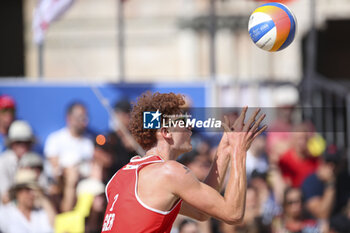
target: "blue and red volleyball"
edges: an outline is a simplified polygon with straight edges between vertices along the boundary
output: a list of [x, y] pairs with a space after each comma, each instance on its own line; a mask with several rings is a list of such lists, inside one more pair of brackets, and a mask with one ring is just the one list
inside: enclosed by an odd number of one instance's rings
[[297, 23], [296, 19], [293, 13], [284, 5], [280, 3], [275, 2], [271, 2], [262, 5], [257, 8], [251, 15], [249, 19], [248, 29], [251, 38], [254, 43], [260, 48], [264, 50], [272, 52], [277, 51], [283, 50], [291, 44], [294, 39], [296, 31]]

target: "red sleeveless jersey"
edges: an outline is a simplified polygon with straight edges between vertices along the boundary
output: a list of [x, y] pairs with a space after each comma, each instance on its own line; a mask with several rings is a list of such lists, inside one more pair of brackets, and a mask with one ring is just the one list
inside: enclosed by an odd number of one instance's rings
[[129, 163], [122, 168], [111, 178], [106, 187], [106, 195], [108, 203], [103, 223], [102, 232], [131, 233], [170, 233], [173, 223], [181, 208], [181, 200], [176, 203], [170, 211], [161, 211], [148, 206], [140, 200], [137, 194], [137, 190], [138, 174], [141, 168], [153, 163], [164, 162], [159, 156], [149, 156], [144, 158], [138, 157], [132, 158]]

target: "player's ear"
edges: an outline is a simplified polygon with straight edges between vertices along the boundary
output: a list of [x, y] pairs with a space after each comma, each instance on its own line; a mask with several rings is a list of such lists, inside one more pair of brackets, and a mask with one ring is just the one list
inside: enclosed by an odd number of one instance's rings
[[160, 129], [160, 133], [162, 137], [166, 139], [170, 139], [171, 137], [171, 131], [170, 133], [169, 128], [165, 127], [163, 127]]

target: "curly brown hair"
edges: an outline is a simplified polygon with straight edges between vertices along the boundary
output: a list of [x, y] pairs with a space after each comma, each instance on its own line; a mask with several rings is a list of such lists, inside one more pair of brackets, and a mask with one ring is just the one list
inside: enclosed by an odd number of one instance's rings
[[171, 115], [181, 113], [181, 108], [185, 103], [184, 96], [180, 94], [168, 93], [161, 93], [157, 92], [153, 94], [150, 92], [146, 92], [141, 95], [138, 99], [136, 104], [134, 104], [131, 114], [131, 118], [129, 126], [129, 129], [136, 141], [140, 144], [143, 149], [147, 150], [156, 144], [156, 130], [152, 129], [143, 129], [143, 112], [148, 111], [155, 111], [159, 110], [160, 113], [162, 113], [161, 122], [163, 122], [163, 115]]

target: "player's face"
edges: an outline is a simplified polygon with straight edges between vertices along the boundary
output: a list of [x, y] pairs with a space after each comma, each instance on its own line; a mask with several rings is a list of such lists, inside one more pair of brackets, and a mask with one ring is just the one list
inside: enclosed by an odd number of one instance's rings
[[[183, 153], [188, 152], [192, 150], [191, 137], [192, 134], [191, 127], [183, 127], [179, 126], [182, 124], [179, 124], [175, 126], [170, 128], [171, 133], [172, 132], [174, 144], [173, 146], [175, 150], [176, 150], [180, 153]], [[183, 124], [181, 125], [185, 125], [186, 121], [186, 119], [184, 118], [177, 118], [173, 120], [176, 122], [181, 122], [182, 120]]]

